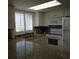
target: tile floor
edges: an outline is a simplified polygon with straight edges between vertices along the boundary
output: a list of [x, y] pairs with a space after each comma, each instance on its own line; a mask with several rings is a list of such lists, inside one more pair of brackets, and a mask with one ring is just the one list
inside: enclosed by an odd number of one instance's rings
[[11, 59], [69, 59], [70, 58], [69, 55], [69, 51], [67, 51], [64, 47], [60, 47], [53, 45], [48, 44], [48, 38], [44, 35], [42, 35], [38, 37], [24, 38], [19, 38], [13, 39], [9, 39], [8, 44], [8, 50], [9, 54], [8, 52], [8, 58]]

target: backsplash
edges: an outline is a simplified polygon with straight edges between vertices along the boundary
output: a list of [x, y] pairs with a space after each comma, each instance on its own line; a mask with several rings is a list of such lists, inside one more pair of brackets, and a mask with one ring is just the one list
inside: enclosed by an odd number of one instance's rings
[[37, 34], [41, 34], [48, 33], [48, 28], [49, 30], [48, 26], [38, 26], [34, 27], [34, 32], [35, 30]]

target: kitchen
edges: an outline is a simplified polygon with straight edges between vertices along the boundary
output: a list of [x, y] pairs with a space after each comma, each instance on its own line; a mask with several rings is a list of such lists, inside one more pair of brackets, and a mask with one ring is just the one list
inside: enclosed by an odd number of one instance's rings
[[[69, 0], [57, 0], [60, 1], [62, 4], [61, 5], [45, 9], [37, 11], [27, 9], [29, 8], [27, 7], [32, 7], [34, 5], [38, 5], [49, 1], [47, 0], [43, 0], [45, 1], [39, 0], [41, 1], [35, 0], [22, 0], [24, 1], [20, 0], [21, 1], [15, 0], [15, 3], [12, 2], [12, 0], [9, 0], [10, 4], [9, 2], [9, 22], [8, 20], [9, 24], [8, 27], [10, 39], [9, 40], [9, 50], [13, 50], [15, 52], [10, 51], [9, 54], [10, 55], [9, 58], [12, 59], [14, 56], [14, 59], [27, 59], [25, 58], [32, 59], [50, 59], [48, 58], [53, 59], [51, 58], [58, 59], [69, 59], [70, 55], [69, 57], [70, 49], [70, 35], [69, 37], [70, 33], [70, 9]], [[16, 19], [17, 21], [16, 15], [20, 15], [20, 17], [21, 17], [22, 14], [22, 18], [18, 18], [20, 21], [18, 21], [22, 24], [16, 25], [17, 23]], [[30, 31], [25, 31], [29, 29], [33, 29]], [[25, 21], [27, 20], [25, 19], [31, 20], [29, 21]], [[16, 29], [18, 29], [19, 27], [20, 29], [16, 31]], [[28, 25], [29, 24], [32, 24], [30, 25], [29, 26], [28, 28]], [[22, 32], [17, 32], [17, 31], [21, 31]], [[15, 12], [17, 12], [16, 14], [15, 16]], [[32, 23], [29, 22], [31, 22], [32, 19]], [[27, 25], [27, 22], [29, 23]], [[13, 49], [10, 48], [12, 47]], [[32, 18], [31, 16], [32, 14]], [[43, 52], [44, 50], [44, 54]], [[22, 22], [24, 23], [21, 23]]]

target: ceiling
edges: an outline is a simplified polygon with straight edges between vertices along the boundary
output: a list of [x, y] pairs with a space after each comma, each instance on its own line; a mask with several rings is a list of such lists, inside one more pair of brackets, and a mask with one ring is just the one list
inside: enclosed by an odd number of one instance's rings
[[[49, 1], [53, 1], [51, 0], [15, 0], [15, 8], [21, 10], [30, 11], [35, 12], [33, 10], [29, 10], [28, 8], [34, 6], [44, 3]], [[41, 10], [39, 11], [44, 12], [45, 12], [55, 8], [61, 8], [61, 7], [65, 8], [69, 8], [70, 6], [70, 1], [68, 0], [57, 0], [59, 1], [63, 4], [61, 6], [53, 7]]]

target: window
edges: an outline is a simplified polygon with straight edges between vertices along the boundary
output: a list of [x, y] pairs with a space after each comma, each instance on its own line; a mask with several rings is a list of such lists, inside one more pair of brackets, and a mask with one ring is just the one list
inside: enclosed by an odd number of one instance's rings
[[32, 30], [32, 14], [28, 13], [26, 13], [25, 16], [26, 27], [26, 31], [31, 30]]
[[[28, 31], [33, 29], [32, 22], [32, 14], [30, 13], [25, 13], [25, 14], [21, 12], [15, 12], [15, 22], [16, 32]], [[24, 17], [25, 17], [25, 18], [24, 19]]]
[[22, 13], [16, 12], [15, 15], [15, 20], [16, 28], [16, 32], [19, 32], [24, 31], [24, 14]]

